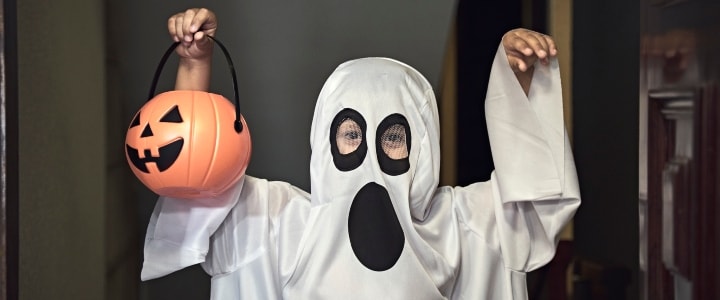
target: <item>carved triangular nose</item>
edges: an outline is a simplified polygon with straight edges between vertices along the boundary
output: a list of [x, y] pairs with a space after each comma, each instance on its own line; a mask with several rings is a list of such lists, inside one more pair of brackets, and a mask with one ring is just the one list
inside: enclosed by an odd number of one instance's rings
[[146, 137], [153, 136], [153, 133], [151, 129], [149, 124], [147, 124], [144, 129], [141, 135], [141, 137]]

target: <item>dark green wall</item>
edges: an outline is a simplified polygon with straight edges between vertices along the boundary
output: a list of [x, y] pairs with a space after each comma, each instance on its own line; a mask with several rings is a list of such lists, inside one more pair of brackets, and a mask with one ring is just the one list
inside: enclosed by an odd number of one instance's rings
[[17, 2], [18, 58], [19, 190], [19, 292], [21, 300], [51, 299], [103, 299], [105, 284], [104, 251], [105, 149], [105, 87], [103, 2], [99, 0], [75, 0], [69, 1], [27, 0]]

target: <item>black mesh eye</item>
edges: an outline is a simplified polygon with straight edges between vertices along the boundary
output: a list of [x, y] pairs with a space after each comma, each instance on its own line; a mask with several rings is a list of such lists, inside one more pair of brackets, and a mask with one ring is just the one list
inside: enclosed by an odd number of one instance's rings
[[386, 117], [379, 125], [377, 129], [376, 140], [376, 147], [378, 162], [382, 171], [387, 174], [393, 176], [399, 175], [408, 171], [410, 167], [409, 158], [409, 154], [411, 147], [411, 131], [407, 120], [402, 114], [393, 114]]
[[367, 143], [364, 137], [366, 134], [366, 124], [364, 118], [357, 111], [347, 108], [338, 113], [332, 121], [330, 131], [330, 144], [333, 161], [337, 169], [341, 171], [350, 171], [360, 166], [365, 158], [367, 151]]
[[133, 119], [130, 125], [131, 128], [140, 125], [140, 113], [138, 112]]
[[357, 123], [357, 122], [349, 118], [347, 118], [340, 123], [337, 128], [336, 139], [336, 143], [340, 154], [345, 155], [356, 151], [362, 142], [363, 138], [363, 133], [361, 127]]
[[385, 130], [380, 137], [379, 143], [384, 153], [390, 158], [396, 160], [405, 158], [409, 155], [407, 146], [406, 127], [402, 124], [394, 124]]
[[160, 122], [183, 123], [183, 120], [181, 116], [177, 105], [176, 105], [160, 119]]

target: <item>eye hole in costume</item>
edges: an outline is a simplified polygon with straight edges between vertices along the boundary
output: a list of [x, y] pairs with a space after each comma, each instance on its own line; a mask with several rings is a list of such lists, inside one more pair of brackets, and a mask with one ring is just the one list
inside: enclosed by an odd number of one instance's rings
[[336, 136], [336, 141], [338, 148], [339, 154], [346, 155], [355, 151], [360, 145], [363, 139], [363, 133], [359, 125], [353, 120], [348, 118], [342, 121], [338, 128]]
[[367, 143], [365, 139], [366, 125], [364, 118], [356, 111], [347, 107], [341, 111], [336, 115], [331, 124], [329, 139], [330, 137], [331, 154], [336, 168], [341, 171], [350, 171], [360, 166], [365, 158], [367, 151]]
[[394, 176], [402, 174], [408, 171], [410, 166], [409, 161], [409, 154], [411, 147], [411, 132], [407, 120], [403, 115], [397, 114], [393, 114], [386, 117], [380, 124], [377, 129], [376, 149], [379, 163], [381, 170], [386, 174]]
[[380, 138], [380, 143], [383, 151], [387, 154], [389, 158], [397, 160], [398, 159], [408, 158], [408, 151], [406, 142], [405, 127], [400, 124], [394, 124], [384, 132]]

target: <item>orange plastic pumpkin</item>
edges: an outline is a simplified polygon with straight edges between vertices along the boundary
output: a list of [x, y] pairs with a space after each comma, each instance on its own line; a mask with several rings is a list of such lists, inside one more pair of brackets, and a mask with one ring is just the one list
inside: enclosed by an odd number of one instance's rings
[[138, 179], [150, 189], [159, 195], [177, 198], [188, 198], [213, 197], [225, 191], [243, 177], [249, 161], [251, 152], [251, 142], [249, 130], [240, 112], [237, 82], [232, 61], [226, 48], [213, 37], [208, 36], [222, 49], [231, 71], [234, 87], [235, 105], [222, 96], [202, 91], [170, 91], [154, 96], [157, 83], [163, 67], [169, 56], [180, 43], [175, 43], [165, 52], [157, 69], [151, 86], [149, 100], [137, 113], [131, 123], [126, 136], [126, 157], [131, 169]]
[[126, 156], [133, 172], [148, 188], [160, 195], [181, 198], [211, 197], [222, 193], [239, 180], [245, 172], [251, 154], [251, 139], [244, 118], [240, 118], [244, 129], [238, 134], [233, 127], [235, 116], [235, 108], [231, 102], [221, 95], [198, 91], [168, 91], [157, 96], [143, 106], [134, 118], [126, 134]]

